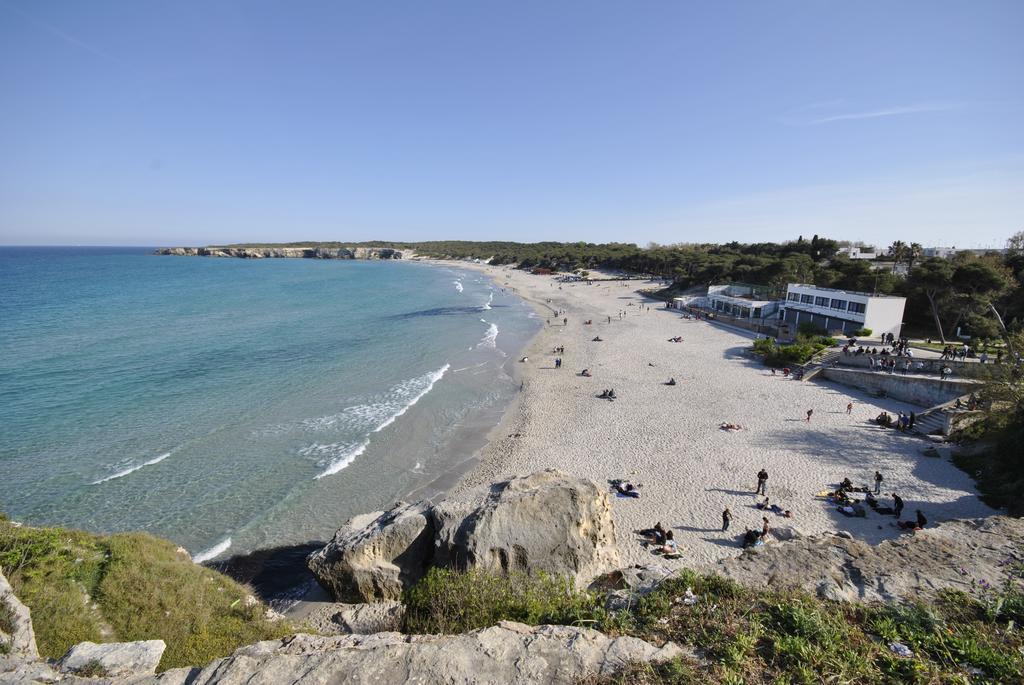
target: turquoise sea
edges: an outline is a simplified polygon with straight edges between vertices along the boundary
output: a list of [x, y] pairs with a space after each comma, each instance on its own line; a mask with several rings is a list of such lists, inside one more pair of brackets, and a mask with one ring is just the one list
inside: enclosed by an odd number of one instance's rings
[[475, 271], [398, 261], [254, 260], [153, 256], [144, 248], [0, 248], [0, 511], [24, 523], [69, 525], [95, 531], [146, 530], [182, 544], [200, 560], [327, 537], [349, 516], [387, 506], [402, 497], [435, 495], [454, 480], [519, 387], [511, 375], [514, 357], [541, 324], [529, 307]]

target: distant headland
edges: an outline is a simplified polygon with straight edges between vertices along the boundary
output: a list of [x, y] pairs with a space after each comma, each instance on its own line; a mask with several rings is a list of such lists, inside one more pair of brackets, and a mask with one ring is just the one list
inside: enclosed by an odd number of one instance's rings
[[276, 258], [338, 259], [378, 260], [391, 259], [402, 259], [404, 255], [403, 250], [385, 247], [327, 247], [319, 245], [291, 246], [265, 246], [233, 245], [231, 246], [185, 247], [160, 248], [153, 252], [157, 255], [223, 257], [253, 259]]

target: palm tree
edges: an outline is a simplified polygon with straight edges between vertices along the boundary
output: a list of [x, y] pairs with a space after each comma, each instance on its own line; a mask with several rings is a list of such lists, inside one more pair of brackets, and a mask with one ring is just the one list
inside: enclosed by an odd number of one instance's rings
[[888, 254], [893, 257], [893, 272], [895, 273], [897, 265], [906, 260], [907, 256], [908, 247], [904, 242], [897, 240], [888, 249]]
[[913, 267], [914, 262], [923, 255], [923, 248], [920, 243], [912, 242], [906, 250], [906, 259], [908, 267], [908, 273]]

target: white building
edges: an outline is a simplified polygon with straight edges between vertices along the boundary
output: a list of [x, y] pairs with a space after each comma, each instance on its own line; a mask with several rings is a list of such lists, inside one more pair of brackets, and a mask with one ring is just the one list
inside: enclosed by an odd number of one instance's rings
[[775, 318], [779, 312], [781, 301], [770, 299], [766, 287], [743, 284], [730, 284], [726, 285], [712, 285], [708, 287], [708, 293], [702, 306], [733, 317], [749, 319], [762, 319]]
[[837, 251], [837, 255], [843, 255], [853, 260], [870, 260], [875, 259], [877, 255], [873, 247], [848, 246]]
[[873, 338], [890, 332], [896, 337], [900, 336], [905, 303], [904, 297], [872, 295], [867, 293], [852, 292], [803, 284], [788, 284], [786, 300], [783, 304], [781, 317], [795, 333], [801, 324], [808, 323], [829, 332], [838, 332], [849, 335], [862, 328], [871, 329]]
[[937, 257], [947, 259], [956, 255], [958, 251], [955, 247], [925, 247], [922, 251], [923, 257]]

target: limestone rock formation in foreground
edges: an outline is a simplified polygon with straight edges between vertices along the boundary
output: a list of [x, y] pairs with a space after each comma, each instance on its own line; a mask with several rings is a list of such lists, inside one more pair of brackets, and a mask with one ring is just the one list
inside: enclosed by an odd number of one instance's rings
[[414, 504], [397, 503], [391, 510], [356, 516], [338, 530], [328, 545], [309, 556], [308, 565], [322, 586], [336, 599], [361, 601], [400, 600], [404, 589], [422, 578], [433, 552], [435, 527], [430, 505], [421, 502]]
[[739, 557], [720, 561], [708, 570], [751, 587], [801, 588], [822, 598], [843, 601], [883, 601], [906, 600], [945, 589], [969, 590], [972, 579], [997, 584], [1006, 575], [1006, 559], [1024, 560], [1024, 519], [996, 516], [982, 519], [954, 520], [872, 546], [862, 541], [831, 536], [814, 536], [787, 543], [770, 545], [746, 551]]
[[379, 632], [393, 632], [401, 630], [405, 613], [405, 605], [394, 601], [384, 601], [370, 604], [365, 603], [359, 604], [329, 603], [316, 608], [301, 621], [304, 625], [321, 635], [373, 634]]
[[77, 673], [91, 666], [99, 667], [106, 676], [115, 677], [154, 674], [166, 647], [162, 640], [148, 640], [135, 642], [98, 644], [91, 642], [83, 642], [71, 647], [59, 662], [60, 670], [70, 673]]
[[0, 572], [0, 620], [0, 642], [4, 647], [0, 653], [6, 652], [13, 657], [27, 659], [35, 659], [39, 657], [29, 609], [16, 597], [6, 577]]
[[478, 503], [444, 501], [437, 505], [399, 503], [389, 510], [355, 517], [339, 529], [329, 544], [309, 557], [308, 565], [319, 581], [337, 600], [369, 601], [396, 600], [432, 566], [464, 570], [472, 568], [501, 573], [542, 571], [573, 577], [581, 588], [598, 575], [614, 569], [620, 563], [609, 494], [590, 481], [573, 477], [559, 470], [550, 469], [493, 485], [484, 500]]
[[[238, 649], [232, 656], [211, 663], [189, 682], [193, 685], [277, 685], [282, 682], [303, 685], [350, 682], [355, 683], [444, 683], [448, 685], [491, 683], [571, 683], [594, 674], [611, 674], [630, 661], [665, 662], [683, 653], [680, 648], [671, 643], [659, 648], [634, 637], [611, 638], [590, 629], [561, 626], [530, 626], [504, 621], [496, 626], [458, 635], [442, 636], [407, 636], [397, 633], [378, 633], [374, 635], [329, 636], [295, 635], [279, 641], [266, 641]], [[138, 685], [160, 682], [155, 680], [139, 680]]]

